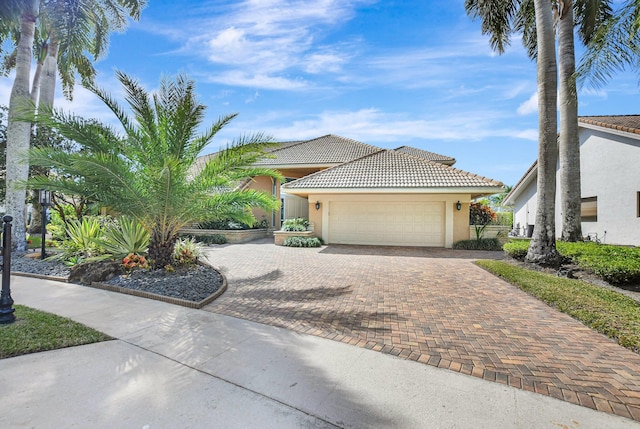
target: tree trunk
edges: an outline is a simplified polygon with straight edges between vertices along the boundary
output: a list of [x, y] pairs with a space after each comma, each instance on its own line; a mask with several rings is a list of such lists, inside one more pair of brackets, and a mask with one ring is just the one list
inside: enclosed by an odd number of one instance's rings
[[526, 258], [527, 261], [546, 266], [558, 266], [560, 258], [555, 245], [555, 206], [557, 151], [557, 70], [555, 51], [555, 36], [554, 32], [551, 5], [548, 0], [534, 0], [535, 8], [538, 53], [537, 60], [539, 127], [538, 173], [537, 186], [537, 207], [535, 225], [533, 236]]
[[29, 169], [28, 162], [19, 162], [29, 148], [31, 126], [30, 122], [23, 122], [18, 120], [23, 113], [21, 109], [25, 109], [29, 106], [30, 96], [30, 75], [35, 26], [39, 8], [40, 0], [34, 0], [25, 6], [21, 19], [21, 26], [20, 37], [17, 49], [16, 74], [10, 98], [7, 135], [6, 172], [6, 212], [14, 218], [12, 247], [21, 251], [26, 250], [26, 238], [25, 205], [26, 193], [24, 187], [19, 185], [19, 181], [27, 181]]
[[169, 265], [173, 265], [175, 261], [173, 254], [177, 237], [175, 234], [171, 234], [161, 229], [156, 228], [151, 233], [148, 251], [148, 255], [152, 265], [152, 269], [162, 269]]
[[582, 240], [581, 221], [581, 198], [580, 147], [578, 135], [578, 105], [576, 84], [573, 75], [575, 71], [574, 24], [573, 4], [572, 0], [564, 0], [563, 12], [559, 17], [559, 67], [560, 127], [559, 148], [560, 170], [560, 207], [562, 215], [562, 229], [561, 240], [574, 242]]
[[52, 109], [54, 102], [55, 90], [56, 86], [57, 64], [57, 60], [59, 48], [59, 43], [57, 40], [53, 39], [49, 45], [46, 58], [45, 59], [40, 89], [39, 110], [45, 108]]

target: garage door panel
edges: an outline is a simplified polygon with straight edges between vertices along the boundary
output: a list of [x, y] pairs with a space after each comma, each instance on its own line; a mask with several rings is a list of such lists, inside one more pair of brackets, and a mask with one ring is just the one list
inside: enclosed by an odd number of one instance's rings
[[387, 245], [438, 246], [444, 246], [444, 202], [395, 202], [391, 203], [371, 202], [335, 202], [330, 204], [329, 217], [329, 243]]

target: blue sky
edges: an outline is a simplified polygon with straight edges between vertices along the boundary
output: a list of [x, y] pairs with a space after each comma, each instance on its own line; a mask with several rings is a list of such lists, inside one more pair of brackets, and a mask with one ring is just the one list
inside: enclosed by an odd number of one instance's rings
[[[456, 167], [514, 185], [537, 156], [536, 65], [528, 59], [517, 38], [502, 57], [492, 52], [487, 39], [480, 34], [480, 23], [472, 21], [464, 12], [463, 1], [429, 0], [378, 1], [370, 0], [260, 0], [238, 1], [208, 0], [186, 1], [150, 0], [140, 22], [132, 23], [126, 33], [112, 35], [109, 55], [97, 64], [99, 84], [117, 95], [120, 91], [113, 72], [116, 68], [137, 77], [150, 91], [157, 86], [161, 76], [184, 72], [196, 80], [200, 100], [207, 105], [210, 120], [227, 113], [240, 113], [205, 152], [211, 152], [242, 134], [261, 131], [279, 140], [307, 139], [331, 133], [386, 148], [408, 145], [456, 157]], [[616, 74], [607, 86], [596, 90], [585, 86], [580, 92], [580, 115], [638, 114], [638, 81], [633, 73]], [[88, 116], [109, 120], [109, 116], [92, 95], [78, 87], [71, 104], [62, 99], [61, 90], [56, 104]], [[0, 102], [7, 104], [12, 78], [0, 78]]]

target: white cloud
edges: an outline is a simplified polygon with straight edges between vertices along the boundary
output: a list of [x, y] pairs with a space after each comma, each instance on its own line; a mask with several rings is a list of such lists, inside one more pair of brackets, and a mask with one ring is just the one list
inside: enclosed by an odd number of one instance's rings
[[[294, 119], [286, 125], [281, 124], [289, 117], [295, 118], [299, 116], [294, 113], [277, 113], [273, 112], [265, 117], [252, 121], [252, 127], [257, 127], [279, 139], [307, 139], [331, 133], [363, 141], [392, 142], [401, 142], [413, 139], [426, 140], [478, 140], [486, 138], [494, 138], [507, 137], [530, 140], [536, 140], [533, 130], [507, 129], [494, 126], [498, 118], [505, 115], [500, 112], [463, 112], [443, 118], [433, 119], [412, 118], [407, 115], [388, 113], [372, 108], [350, 111], [326, 111], [301, 119]], [[235, 124], [240, 130], [244, 127], [240, 122]]]
[[[301, 89], [300, 83], [290, 84], [296, 80], [289, 77], [298, 73], [338, 73], [351, 56], [352, 46], [347, 40], [331, 46], [317, 46], [327, 30], [340, 25], [354, 17], [356, 7], [375, 2], [375, 0], [353, 0], [349, 1], [327, 0], [245, 0], [223, 10], [214, 4], [208, 5], [211, 13], [207, 13], [207, 7], [198, 10], [199, 16], [214, 16], [214, 18], [201, 18], [183, 23], [173, 23], [172, 27], [185, 29], [180, 33], [173, 30], [167, 34], [158, 23], [147, 29], [183, 41], [178, 53], [203, 57], [211, 63], [226, 69], [228, 84], [240, 81], [239, 85], [273, 89]], [[199, 28], [198, 36], [192, 36], [191, 28]], [[227, 83], [224, 79], [215, 78], [216, 82]]]
[[517, 109], [517, 113], [520, 115], [527, 115], [539, 112], [538, 111], [538, 95], [536, 91], [529, 99], [520, 105]]
[[235, 70], [211, 75], [206, 77], [208, 82], [217, 83], [233, 86], [238, 86], [276, 90], [299, 90], [307, 88], [310, 84], [306, 81], [301, 79], [289, 79], [285, 77], [271, 76], [264, 74], [256, 74], [246, 73], [239, 70]]

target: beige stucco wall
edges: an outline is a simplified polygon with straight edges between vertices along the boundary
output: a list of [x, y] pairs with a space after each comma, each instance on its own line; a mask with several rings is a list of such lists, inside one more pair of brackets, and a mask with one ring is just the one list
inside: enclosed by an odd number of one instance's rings
[[[382, 202], [392, 204], [396, 202], [445, 202], [445, 227], [444, 236], [445, 247], [452, 247], [453, 242], [464, 239], [469, 239], [469, 225], [468, 221], [469, 211], [470, 194], [431, 194], [369, 193], [367, 194], [312, 194], [308, 195], [309, 205], [309, 221], [314, 223], [314, 235], [320, 237], [327, 243], [329, 235], [328, 227], [329, 223], [329, 212], [325, 209], [332, 202], [346, 201], [350, 202], [367, 201]], [[459, 213], [455, 207], [458, 200], [464, 205]], [[320, 210], [315, 209], [316, 200], [322, 204]]]
[[[272, 178], [265, 176], [257, 176], [251, 181], [247, 187], [248, 189], [252, 189], [264, 192], [270, 195], [273, 195], [274, 187]], [[266, 219], [271, 227], [275, 227], [279, 230], [280, 224], [280, 212], [278, 209], [273, 213], [267, 213], [264, 209], [254, 208], [253, 213], [257, 220], [260, 221]], [[280, 199], [280, 185], [279, 181], [276, 181], [275, 191], [275, 195], [278, 200]]]
[[323, 237], [322, 233], [323, 231], [322, 224], [323, 216], [324, 204], [321, 203], [320, 209], [316, 211], [315, 205], [317, 200], [309, 198], [309, 217], [308, 219], [310, 223], [313, 223], [314, 227], [314, 235], [317, 237]]
[[[459, 196], [462, 198], [453, 203], [453, 220], [454, 224], [453, 231], [453, 242], [470, 239], [469, 230], [469, 219], [470, 195], [463, 196]], [[461, 201], [462, 207], [459, 212], [456, 208], [457, 201]]]

